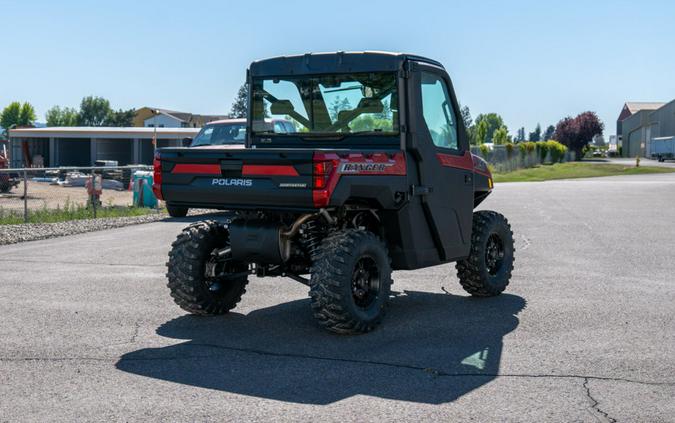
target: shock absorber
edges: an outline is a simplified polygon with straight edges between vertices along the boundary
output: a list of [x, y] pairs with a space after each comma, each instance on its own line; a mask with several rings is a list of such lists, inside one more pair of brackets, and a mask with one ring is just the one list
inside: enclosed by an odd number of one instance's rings
[[310, 259], [314, 260], [317, 256], [319, 245], [321, 241], [321, 235], [319, 226], [317, 224], [316, 219], [310, 219], [304, 223], [301, 227], [301, 232], [303, 240], [304, 249], [309, 253]]

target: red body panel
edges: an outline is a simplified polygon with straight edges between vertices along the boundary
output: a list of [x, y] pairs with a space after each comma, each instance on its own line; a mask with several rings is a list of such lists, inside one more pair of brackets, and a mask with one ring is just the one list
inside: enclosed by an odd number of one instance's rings
[[493, 177], [487, 167], [483, 168], [478, 160], [474, 160], [472, 154], [467, 151], [464, 155], [460, 156], [441, 153], [437, 153], [437, 157], [442, 166], [457, 168], [472, 171], [490, 178]]
[[255, 176], [259, 175], [268, 176], [299, 176], [297, 170], [291, 165], [254, 165], [244, 164], [242, 168], [242, 176]]
[[221, 169], [219, 164], [191, 164], [179, 163], [174, 166], [172, 173], [177, 174], [206, 174], [221, 175]]
[[313, 190], [313, 198], [315, 207], [319, 208], [325, 207], [329, 204], [331, 195], [340, 179], [341, 175], [363, 175], [402, 176], [406, 175], [407, 170], [406, 166], [405, 155], [401, 152], [390, 155], [383, 153], [376, 153], [368, 155], [359, 153], [350, 154], [345, 156], [340, 156], [334, 153], [326, 153], [316, 152], [313, 158], [313, 162], [329, 162], [328, 173], [324, 175], [315, 175], [315, 178], [320, 177], [325, 178], [325, 183], [323, 188]]

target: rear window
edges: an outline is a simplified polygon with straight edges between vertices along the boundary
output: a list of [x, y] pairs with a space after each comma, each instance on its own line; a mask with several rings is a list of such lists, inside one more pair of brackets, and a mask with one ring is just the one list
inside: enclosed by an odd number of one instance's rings
[[246, 123], [226, 123], [222, 124], [205, 125], [190, 145], [191, 147], [214, 145], [244, 144], [246, 137]]
[[[307, 140], [335, 139], [337, 135], [342, 138], [354, 135], [366, 135], [372, 137], [395, 136], [399, 134], [397, 75], [393, 72], [373, 72], [367, 73], [331, 74], [318, 76], [308, 75], [292, 77], [257, 78], [253, 80], [252, 99], [252, 127], [253, 135], [268, 137], [278, 135], [302, 137]], [[271, 126], [270, 121], [280, 123]]]

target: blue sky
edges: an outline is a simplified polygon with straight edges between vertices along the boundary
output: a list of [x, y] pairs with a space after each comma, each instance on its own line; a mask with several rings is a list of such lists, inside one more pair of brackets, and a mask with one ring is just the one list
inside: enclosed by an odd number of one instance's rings
[[512, 134], [522, 125], [529, 131], [539, 122], [543, 125], [554, 124], [562, 117], [588, 110], [596, 110], [607, 126], [606, 136], [615, 133], [615, 120], [624, 101], [667, 101], [675, 98], [675, 2], [663, 0], [623, 1], [581, 1], [549, 2], [530, 0], [491, 1], [309, 1], [117, 1], [113, 2], [0, 0], [0, 52], [0, 104], [3, 108], [11, 100], [31, 101], [43, 121], [45, 110], [54, 105], [77, 107], [83, 95], [98, 95], [109, 99], [114, 108], [151, 106], [200, 113], [227, 113], [250, 60], [271, 56], [316, 51], [355, 50], [385, 50], [413, 52], [442, 61], [452, 77], [461, 102], [470, 107], [474, 117], [481, 112], [497, 112], [503, 116]]

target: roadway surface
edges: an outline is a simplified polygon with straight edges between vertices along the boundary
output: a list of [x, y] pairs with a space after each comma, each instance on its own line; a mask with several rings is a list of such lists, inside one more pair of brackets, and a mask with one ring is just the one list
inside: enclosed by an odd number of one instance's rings
[[383, 326], [369, 335], [350, 337], [335, 336], [317, 328], [310, 315], [306, 287], [290, 280], [253, 278], [240, 306], [228, 316], [212, 318], [189, 317], [173, 304], [165, 286], [164, 265], [170, 243], [187, 221], [170, 221], [0, 247], [0, 421], [387, 421], [675, 421], [675, 288], [673, 255], [675, 248], [675, 174], [665, 174], [519, 184], [500, 184], [484, 206], [504, 212], [512, 223], [517, 241], [517, 263], [509, 293], [493, 299], [470, 299], [460, 288], [451, 265], [393, 274], [397, 293]]
[[[600, 159], [588, 159], [585, 161], [591, 161], [595, 163], [621, 164], [627, 166], [633, 166], [637, 163], [635, 158], [602, 158]], [[658, 167], [675, 168], [675, 160], [669, 160], [662, 162], [655, 160], [649, 159], [642, 157], [640, 161], [640, 166], [651, 167]]]

